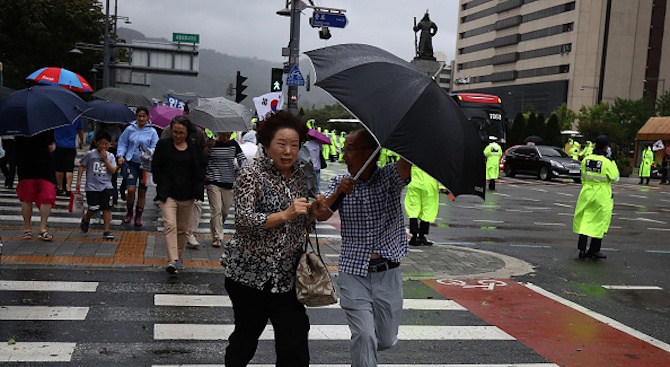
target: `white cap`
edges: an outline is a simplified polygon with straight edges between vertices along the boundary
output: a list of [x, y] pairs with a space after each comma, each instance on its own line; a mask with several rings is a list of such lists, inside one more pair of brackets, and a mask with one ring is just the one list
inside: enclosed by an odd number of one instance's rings
[[495, 136], [490, 136], [487, 138], [491, 141], [496, 141], [499, 139]]

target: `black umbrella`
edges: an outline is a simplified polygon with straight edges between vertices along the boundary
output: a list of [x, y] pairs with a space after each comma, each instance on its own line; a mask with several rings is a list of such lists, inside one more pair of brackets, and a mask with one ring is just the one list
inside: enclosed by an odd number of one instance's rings
[[135, 114], [125, 105], [120, 103], [102, 100], [93, 100], [88, 102], [88, 104], [91, 108], [90, 110], [84, 113], [82, 117], [97, 121], [104, 123], [128, 123], [133, 122], [136, 118]]
[[419, 167], [446, 186], [454, 195], [472, 194], [484, 197], [485, 169], [482, 143], [475, 128], [468, 120], [453, 100], [436, 82], [409, 63], [383, 50], [372, 46], [359, 44], [342, 44], [306, 52], [313, 64], [317, 78], [316, 85], [327, 91], [363, 123], [376, 138], [382, 147], [392, 150]]
[[542, 144], [543, 140], [540, 136], [534, 135], [530, 135], [532, 136], [529, 136], [524, 139], [524, 143]]
[[89, 105], [74, 93], [59, 86], [36, 86], [16, 91], [0, 101], [0, 135], [32, 136], [44, 131], [71, 124], [85, 112], [89, 109]]
[[139, 107], [141, 106], [146, 107], [150, 107], [154, 104], [149, 99], [141, 94], [131, 91], [114, 87], [106, 87], [98, 90], [92, 94], [93, 97], [110, 101], [121, 103], [127, 106]]
[[2, 99], [8, 96], [13, 92], [15, 91], [14, 89], [3, 86], [0, 86], [0, 99]]

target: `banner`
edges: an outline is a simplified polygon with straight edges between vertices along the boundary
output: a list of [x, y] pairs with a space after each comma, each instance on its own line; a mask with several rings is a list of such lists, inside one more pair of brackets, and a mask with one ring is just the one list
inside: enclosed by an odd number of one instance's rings
[[278, 110], [281, 110], [283, 106], [283, 94], [280, 92], [271, 92], [258, 97], [254, 97], [253, 100], [257, 113], [259, 120], [264, 120], [266, 116]]
[[184, 107], [187, 102], [185, 101], [170, 95], [167, 95], [167, 106], [174, 108], [178, 108], [179, 109], [184, 110]]
[[665, 147], [662, 141], [663, 140], [659, 140], [655, 142], [652, 147], [652, 151], [657, 151], [665, 149]]

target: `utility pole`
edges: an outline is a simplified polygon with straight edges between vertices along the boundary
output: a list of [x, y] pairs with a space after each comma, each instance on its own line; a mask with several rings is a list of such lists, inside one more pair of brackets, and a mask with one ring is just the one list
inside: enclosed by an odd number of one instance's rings
[[103, 56], [103, 70], [102, 87], [105, 88], [110, 86], [110, 39], [109, 30], [110, 22], [109, 24], [110, 16], [110, 0], [106, 0], [106, 13], [104, 23], [104, 27]]
[[[301, 0], [291, 0], [290, 17], [290, 23], [291, 27], [290, 31], [289, 54], [289, 70], [292, 70], [294, 66], [299, 64], [299, 54], [300, 32], [300, 10], [298, 6]], [[287, 101], [288, 111], [297, 116], [298, 110], [298, 86], [288, 86], [288, 103]]]

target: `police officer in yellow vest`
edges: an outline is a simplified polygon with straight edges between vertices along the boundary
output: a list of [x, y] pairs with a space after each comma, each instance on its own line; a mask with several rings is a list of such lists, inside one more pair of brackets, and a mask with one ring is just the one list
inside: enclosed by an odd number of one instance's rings
[[[609, 227], [612, 215], [614, 201], [613, 200], [611, 184], [619, 181], [619, 172], [616, 163], [605, 157], [609, 141], [606, 135], [596, 137], [595, 149], [592, 154], [583, 158], [581, 165], [581, 176], [582, 188], [576, 205], [573, 223], [573, 232], [579, 234], [578, 246], [579, 252], [579, 258], [589, 257], [594, 258], [605, 258], [608, 257], [600, 252], [602, 240]], [[590, 248], [586, 251], [588, 237], [591, 237]]]
[[502, 149], [497, 142], [497, 138], [494, 136], [489, 136], [490, 143], [488, 145], [484, 150], [483, 153], [486, 158], [486, 178], [489, 182], [489, 190], [495, 190], [495, 181], [499, 176], [499, 166], [502, 155]]
[[593, 149], [593, 144], [591, 141], [587, 141], [585, 146], [583, 150], [580, 151], [579, 155], [581, 159], [583, 159], [587, 156], [592, 154], [594, 147]]
[[429, 232], [430, 223], [435, 221], [438, 213], [439, 205], [439, 197], [438, 184], [436, 180], [416, 166], [412, 166], [411, 171], [411, 181], [407, 186], [407, 191], [404, 203], [406, 213], [409, 219], [409, 230], [412, 236], [409, 242], [409, 246], [431, 246], [433, 243], [427, 240], [426, 236]]
[[579, 149], [577, 146], [573, 145], [572, 146], [569, 151], [566, 152], [571, 156], [571, 158], [574, 160], [579, 161]]
[[639, 172], [640, 180], [639, 184], [643, 184], [643, 180], [646, 179], [646, 185], [649, 185], [650, 178], [651, 172], [651, 166], [653, 162], [654, 156], [651, 146], [647, 146], [647, 148], [643, 150], [642, 156], [642, 160], [640, 166]]

